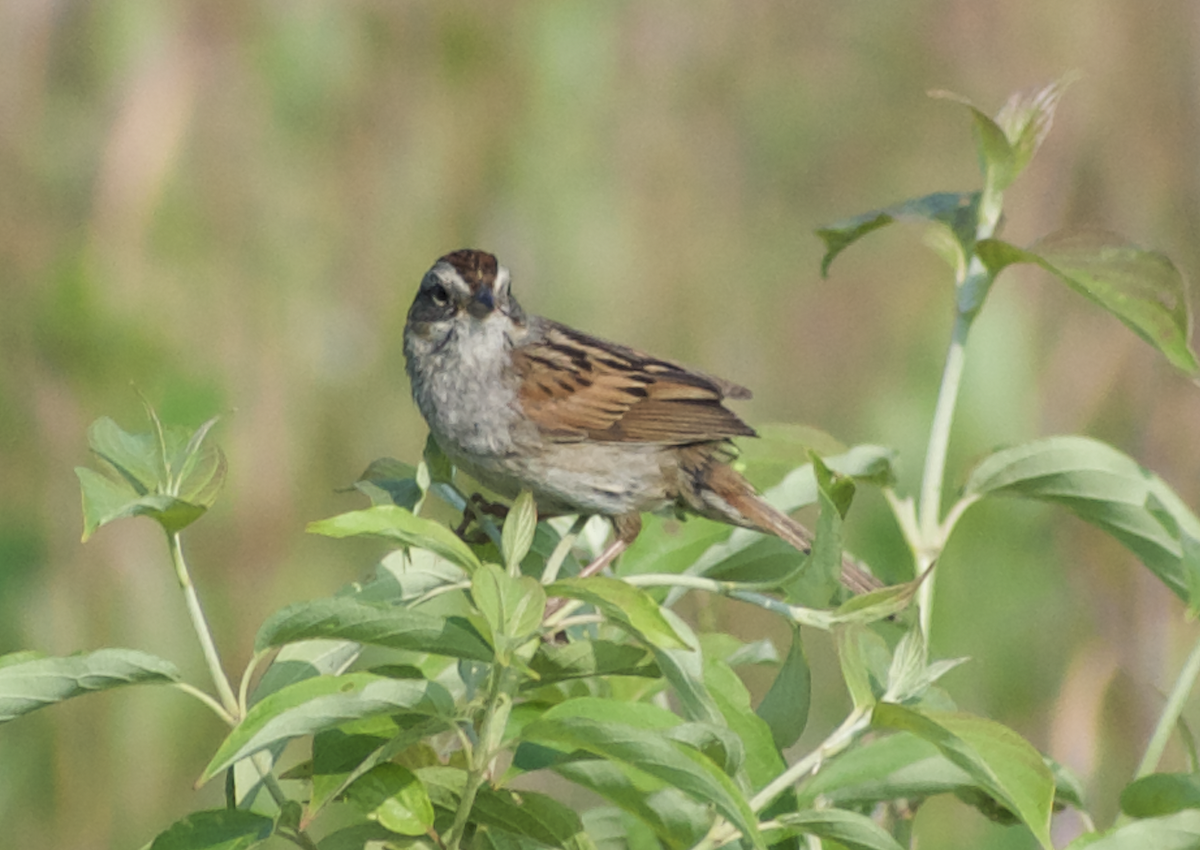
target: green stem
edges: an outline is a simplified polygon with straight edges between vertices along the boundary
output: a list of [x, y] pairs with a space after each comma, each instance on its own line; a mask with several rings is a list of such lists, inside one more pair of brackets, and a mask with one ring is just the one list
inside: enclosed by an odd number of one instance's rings
[[556, 580], [562, 565], [588, 520], [587, 516], [579, 516], [574, 522], [568, 531], [561, 538], [546, 563], [541, 580], [542, 584], [549, 584]]
[[483, 721], [480, 727], [478, 743], [470, 754], [468, 773], [453, 825], [447, 836], [445, 850], [459, 850], [478, 791], [485, 780], [491, 764], [499, 749], [512, 706], [512, 694], [518, 683], [518, 674], [511, 668], [495, 665], [492, 670], [488, 700]]
[[237, 720], [225, 710], [223, 706], [213, 697], [197, 688], [185, 682], [176, 682], [173, 687], [197, 699], [209, 708], [224, 722], [231, 727], [237, 725]]
[[1177, 725], [1183, 709], [1200, 674], [1200, 641], [1198, 641], [1185, 663], [1164, 708], [1134, 778], [1140, 778], [1154, 771], [1157, 767], [1167, 744]]
[[819, 766], [824, 761], [841, 752], [870, 726], [870, 709], [855, 709], [837, 729], [833, 732], [814, 750], [786, 770], [748, 801], [751, 808], [756, 813], [766, 808], [775, 798]]
[[746, 590], [746, 584], [720, 581], [700, 576], [673, 574], [647, 574], [624, 577], [627, 583], [640, 587], [666, 586], [705, 591], [724, 596], [754, 605], [779, 615], [795, 623], [828, 631], [837, 621], [832, 612], [824, 610], [791, 605], [765, 594]]
[[179, 532], [168, 533], [168, 540], [172, 561], [179, 584], [184, 593], [186, 605], [206, 662], [218, 693], [222, 705], [228, 714], [234, 718], [240, 717], [238, 700], [222, 667], [212, 634], [204, 614], [194, 585], [191, 579], [182, 551], [181, 540]]
[[[870, 709], [855, 709], [838, 728], [831, 733], [817, 748], [786, 770], [754, 796], [749, 802], [750, 808], [756, 813], [761, 812], [778, 796], [821, 765], [826, 760], [841, 752], [870, 726]], [[704, 838], [692, 850], [708, 850], [725, 845], [737, 837], [740, 831], [726, 820], [719, 819]]]
[[[943, 544], [940, 533], [941, 503], [950, 435], [965, 362], [965, 346], [971, 322], [969, 317], [960, 313], [956, 318], [951, 341], [947, 355], [931, 428], [924, 468], [918, 508], [918, 522], [920, 534], [920, 546], [914, 553], [918, 575], [936, 562]], [[930, 633], [931, 615], [936, 575], [931, 575], [922, 583], [918, 596], [918, 607], [922, 629], [927, 637]]]

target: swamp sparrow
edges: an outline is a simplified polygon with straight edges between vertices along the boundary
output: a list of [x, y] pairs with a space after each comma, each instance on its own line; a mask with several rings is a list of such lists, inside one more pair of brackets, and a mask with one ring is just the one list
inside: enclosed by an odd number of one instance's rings
[[[722, 522], [773, 533], [803, 552], [809, 552], [812, 537], [801, 525], [768, 504], [730, 464], [735, 455], [729, 438], [756, 435], [723, 401], [750, 398], [750, 391], [733, 383], [583, 333], [547, 319], [525, 313], [510, 292], [510, 274], [491, 254], [475, 250], [458, 250], [439, 259], [423, 277], [404, 329], [404, 349], [414, 398], [440, 448], [458, 466], [487, 487], [510, 498], [526, 488], [532, 491], [541, 514], [603, 515], [612, 519], [616, 538], [585, 571], [598, 572], [628, 547], [641, 530], [641, 512], [675, 508]], [[879, 586], [877, 581], [848, 559], [843, 566], [842, 583], [859, 593]]]

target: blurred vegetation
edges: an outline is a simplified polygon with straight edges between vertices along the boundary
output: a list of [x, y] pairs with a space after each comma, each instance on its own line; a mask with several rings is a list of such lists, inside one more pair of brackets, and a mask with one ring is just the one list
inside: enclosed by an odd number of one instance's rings
[[[86, 462], [86, 425], [101, 414], [139, 425], [138, 387], [170, 421], [192, 426], [219, 412], [231, 479], [221, 502], [191, 536], [196, 576], [230, 668], [242, 667], [262, 616], [289, 601], [325, 594], [364, 571], [377, 549], [348, 561], [345, 547], [303, 535], [303, 523], [358, 504], [336, 491], [382, 454], [415, 461], [426, 436], [404, 378], [399, 333], [419, 275], [443, 252], [470, 245], [499, 254], [526, 308], [724, 375], [757, 391], [741, 410], [750, 422], [808, 422], [846, 441], [895, 445], [910, 483], [916, 481], [951, 315], [949, 276], [901, 229], [871, 238], [819, 281], [818, 225], [916, 193], [978, 186], [963, 111], [925, 97], [927, 88], [951, 88], [992, 109], [1011, 91], [1080, 70], [1046, 146], [1008, 199], [1011, 242], [1076, 223], [1106, 225], [1169, 253], [1192, 280], [1200, 269], [1200, 100], [1196, 6], [1183, 0], [983, 4], [932, 0], [896, 4], [468, 3], [297, 2], [0, 2], [0, 653], [29, 647], [59, 653], [110, 645], [146, 648], [200, 667], [157, 530], [148, 523], [119, 524], [83, 548], [75, 465]], [[1112, 540], [1061, 513], [1000, 503], [971, 511], [944, 560], [933, 643], [940, 654], [973, 656], [947, 683], [963, 706], [1011, 725], [1084, 777], [1097, 800], [1109, 799], [1137, 759], [1183, 651], [1178, 602]], [[1002, 443], [1069, 430], [1101, 436], [1158, 471], [1194, 506], [1200, 504], [1200, 395], [1131, 333], [1039, 272], [1006, 273], [975, 331], [952, 455], [953, 485], [971, 459]], [[205, 710], [174, 693], [140, 690], [88, 698], [0, 729], [0, 816], [6, 843], [28, 849], [136, 847], [200, 801], [190, 787], [221, 731]], [[964, 807], [938, 802], [917, 816], [923, 848], [1028, 846]], [[863, 498], [850, 515], [853, 546], [870, 561], [893, 564], [903, 548], [879, 505]], [[818, 720], [844, 707], [836, 676], [813, 640]], [[697, 612], [746, 637], [762, 637], [733, 605]]]

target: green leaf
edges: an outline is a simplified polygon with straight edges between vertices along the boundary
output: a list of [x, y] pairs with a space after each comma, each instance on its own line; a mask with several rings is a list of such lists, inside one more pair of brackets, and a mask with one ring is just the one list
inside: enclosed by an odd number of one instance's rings
[[117, 520], [139, 516], [146, 516], [158, 522], [169, 534], [180, 530], [203, 515], [205, 508], [168, 496], [156, 494], [131, 497], [128, 489], [85, 467], [77, 467], [75, 471], [80, 481], [83, 499], [84, 526], [83, 541], [87, 540], [101, 527]]
[[417, 469], [411, 465], [389, 457], [374, 460], [353, 484], [355, 488], [371, 499], [372, 505], [383, 505], [390, 504], [415, 512], [424, 497], [424, 493], [417, 480]]
[[153, 493], [166, 483], [167, 474], [162, 449], [153, 433], [145, 433], [134, 435], [125, 431], [109, 417], [100, 417], [88, 429], [89, 449], [110, 466], [137, 496]]
[[844, 808], [873, 805], [879, 802], [905, 798], [917, 800], [971, 786], [974, 782], [967, 773], [944, 756], [932, 742], [906, 732], [900, 732], [864, 742], [832, 759], [798, 788], [798, 797], [800, 806], [811, 806], [819, 799], [827, 800], [831, 805]]
[[492, 660], [493, 653], [474, 631], [462, 624], [418, 610], [369, 604], [350, 597], [334, 597], [290, 605], [276, 612], [264, 623], [255, 639], [255, 652], [274, 646], [310, 639], [337, 639], [487, 662]]
[[336, 538], [365, 535], [378, 536], [397, 541], [406, 546], [413, 546], [431, 551], [472, 573], [480, 566], [479, 560], [466, 544], [443, 525], [414, 515], [406, 509], [392, 505], [379, 505], [367, 509], [345, 513], [328, 519], [309, 523], [306, 529], [310, 532]]
[[[860, 743], [822, 766], [821, 770], [803, 782], [798, 790], [798, 802], [801, 807], [811, 806], [819, 800], [829, 805], [842, 808], [860, 808], [898, 799], [918, 801], [937, 795], [951, 793], [962, 794], [978, 787], [971, 776], [949, 759], [931, 742], [907, 732], [899, 732]], [[1056, 805], [1070, 805], [1083, 808], [1077, 780], [1052, 762], [1049, 767], [1054, 772]], [[994, 816], [997, 804], [988, 796], [989, 816]]]
[[[679, 789], [695, 799], [710, 803], [757, 847], [764, 846], [758, 833], [755, 816], [738, 788], [712, 761], [694, 749], [671, 740], [656, 730], [630, 724], [613, 718], [629, 718], [631, 705], [603, 700], [571, 700], [551, 709], [522, 730], [522, 740], [568, 752], [579, 750], [638, 769]], [[636, 710], [644, 717], [648, 706], [639, 705]]]
[[376, 822], [357, 823], [334, 831], [322, 838], [317, 844], [318, 850], [359, 850], [381, 848], [393, 848], [407, 850], [438, 850], [437, 846], [430, 839], [423, 842], [405, 841], [399, 842], [396, 835]]
[[915, 710], [888, 703], [878, 703], [873, 710], [872, 721], [876, 727], [908, 731], [933, 743], [947, 758], [965, 771], [978, 786], [1015, 814], [1031, 831], [1044, 848], [1053, 848], [1048, 829], [1054, 800], [1054, 777], [1040, 754], [1015, 732], [993, 721], [967, 714]]
[[[686, 850], [699, 843], [711, 825], [713, 818], [708, 806], [667, 783], [622, 763], [589, 759], [565, 762], [554, 766], [553, 770], [564, 778], [589, 790], [615, 805], [651, 830], [668, 850]], [[657, 847], [657, 844], [642, 845], [643, 848]], [[590, 812], [584, 816], [586, 823]]]
[[774, 681], [756, 709], [756, 714], [769, 726], [775, 746], [782, 751], [797, 741], [807, 724], [811, 695], [811, 673], [803, 649], [799, 628], [793, 629], [791, 647]]
[[1200, 809], [1200, 775], [1179, 773], [1175, 774], [1158, 773], [1145, 776], [1127, 785], [1120, 795], [1121, 810], [1130, 817], [1149, 818], [1175, 813], [1185, 809]]
[[1140, 248], [1115, 234], [1098, 230], [1077, 230], [1050, 235], [1026, 251], [999, 240], [982, 240], [978, 246], [979, 255], [994, 276], [1010, 264], [1023, 263], [1038, 265], [1116, 317], [1140, 337], [1158, 350], [1177, 368], [1193, 377], [1200, 373], [1200, 364], [1189, 344], [1192, 320], [1184, 278], [1168, 257], [1161, 253]]
[[234, 809], [219, 809], [192, 813], [177, 822], [156, 837], [150, 845], [150, 850], [248, 850], [269, 838], [273, 830], [273, 822], [270, 818], [249, 811]]
[[[711, 657], [706, 653], [704, 669], [704, 683], [726, 724], [741, 740], [745, 753], [745, 774], [752, 789], [760, 789], [780, 774], [786, 766], [772, 738], [772, 731], [764, 721], [752, 711], [749, 692], [728, 663]], [[791, 798], [790, 793], [779, 798], [785, 803]]]
[[354, 673], [342, 676], [324, 676], [298, 682], [268, 696], [251, 708], [243, 720], [224, 741], [204, 771], [200, 781], [205, 782], [235, 762], [278, 742], [332, 728], [354, 719], [387, 714], [412, 713], [435, 717], [452, 717], [454, 700], [442, 686], [432, 682], [392, 679], [369, 673]]
[[919, 627], [914, 627], [902, 636], [895, 649], [887, 678], [887, 687], [882, 700], [903, 704], [916, 701], [923, 697], [930, 687], [953, 668], [965, 662], [966, 658], [951, 659], [929, 662], [927, 649], [922, 631]]
[[1068, 74], [1063, 77], [1039, 89], [1014, 93], [996, 116], [996, 121], [1010, 144], [1013, 155], [1012, 167], [1014, 179], [1024, 170], [1049, 133], [1058, 104], [1065, 91], [1075, 79], [1076, 74]]
[[415, 715], [393, 715], [364, 718], [319, 732], [313, 738], [311, 769], [312, 791], [308, 806], [308, 818], [310, 822], [332, 800], [343, 794], [357, 779], [429, 737], [444, 731], [445, 722], [437, 718], [425, 718]]
[[1093, 834], [1086, 834], [1070, 844], [1065, 850], [1080, 850], [1085, 847], [1089, 850], [1200, 850], [1200, 811], [1189, 809], [1172, 815], [1136, 821], [1117, 828], [1096, 839]]
[[822, 277], [826, 276], [834, 259], [851, 244], [871, 232], [897, 221], [931, 222], [945, 227], [960, 246], [960, 251], [969, 255], [969, 247], [974, 243], [980, 193], [935, 193], [849, 218], [817, 230], [817, 234], [825, 244], [826, 250], [821, 266]]
[[415, 836], [424, 834], [432, 828], [434, 820], [433, 806], [424, 787], [412, 772], [398, 764], [384, 763], [376, 766], [353, 782], [346, 790], [346, 797], [371, 819], [376, 821], [391, 831], [403, 835]]
[[530, 491], [523, 490], [510, 507], [502, 532], [502, 557], [510, 573], [515, 574], [519, 573], [521, 563], [532, 545], [538, 521], [536, 504]]
[[667, 648], [651, 645], [651, 649], [663, 677], [674, 690], [683, 716], [691, 720], [719, 724], [723, 722], [721, 713], [705, 684], [703, 656], [699, 641], [688, 625], [669, 608], [663, 608], [662, 613], [672, 628], [687, 644], [687, 648]]
[[965, 488], [965, 497], [1013, 496], [1061, 504], [1086, 521], [1106, 531], [1127, 547], [1176, 594], [1188, 601], [1189, 578], [1182, 557], [1181, 533], [1200, 540], [1200, 520], [1165, 482], [1116, 449], [1098, 441], [1078, 436], [1062, 436], [1043, 439], [1001, 451], [985, 459], [972, 473]]
[[[105, 475], [84, 467], [75, 469], [82, 487], [85, 541], [101, 526], [126, 517], [147, 516], [155, 520], [169, 533], [177, 532], [204, 514], [215, 500], [225, 475], [225, 458], [217, 447], [204, 445], [204, 438], [217, 420], [210, 420], [189, 436], [188, 432], [178, 429], [161, 430], [161, 440], [157, 434], [129, 434], [105, 416], [89, 427], [89, 446], [104, 463]], [[157, 419], [151, 409], [151, 418], [158, 427]]]
[[594, 606], [610, 620], [623, 626], [651, 645], [662, 648], [689, 649], [688, 645], [667, 620], [657, 602], [644, 591], [618, 579], [605, 576], [594, 576], [583, 579], [573, 578], [560, 579], [546, 588], [547, 595], [577, 599]]
[[[529, 791], [516, 792], [492, 788], [486, 784], [479, 788], [471, 813], [471, 821], [482, 826], [503, 830], [514, 835], [528, 838], [540, 844], [567, 850], [585, 850], [591, 845], [582, 831], [582, 825], [577, 814], [566, 806], [545, 795]], [[425, 786], [435, 807], [452, 812], [458, 811], [466, 779], [465, 771], [437, 766], [421, 768], [415, 772]]]
[[651, 653], [643, 647], [604, 640], [577, 640], [564, 644], [542, 643], [528, 666], [538, 675], [537, 687], [565, 680], [611, 675], [657, 677], [661, 673]]
[[108, 648], [66, 657], [30, 657], [30, 653], [14, 653], [15, 658], [6, 663], [0, 663], [0, 724], [41, 708], [81, 695], [131, 684], [156, 684], [177, 682], [180, 678], [179, 670], [170, 662], [137, 650]]
[[856, 710], [865, 710], [876, 704], [876, 690], [872, 684], [868, 647], [868, 641], [879, 639], [859, 624], [850, 624], [835, 631], [838, 655], [843, 678]]
[[783, 828], [766, 833], [767, 839], [773, 843], [788, 835], [814, 835], [823, 840], [835, 841], [849, 850], [904, 850], [890, 834], [868, 817], [861, 814], [834, 808], [825, 808], [818, 810], [806, 810], [780, 815], [774, 821]]
[[496, 653], [505, 659], [510, 651], [536, 634], [540, 627], [546, 604], [546, 594], [539, 582], [528, 576], [514, 577], [495, 564], [484, 564], [472, 577], [472, 598], [491, 630]]
[[456, 584], [463, 586], [469, 585], [469, 575], [459, 567], [424, 549], [408, 548], [393, 551], [384, 556], [376, 566], [373, 577], [363, 583], [353, 583], [338, 591], [338, 596], [350, 596], [362, 602], [391, 605], [400, 604], [413, 604], [434, 590]]
[[[698, 557], [693, 557], [686, 574], [716, 577], [723, 580], [783, 582], [803, 566], [805, 556], [777, 538], [741, 528], [725, 534]], [[863, 445], [854, 447], [840, 455], [823, 459], [829, 470], [858, 482], [886, 486], [894, 482], [893, 465], [895, 451], [879, 446]], [[763, 498], [778, 510], [789, 513], [817, 501], [819, 492], [812, 462], [791, 471], [779, 484], [764, 491]], [[683, 593], [677, 590], [667, 596], [668, 605]]]
[[686, 521], [650, 514], [644, 516], [642, 531], [619, 560], [618, 569], [620, 575], [638, 575], [648, 573], [682, 573], [713, 545], [729, 538], [734, 529], [728, 525], [695, 517], [687, 518]]
[[432, 482], [445, 483], [452, 483], [454, 467], [431, 433], [427, 438], [423, 453], [423, 459], [428, 468]]

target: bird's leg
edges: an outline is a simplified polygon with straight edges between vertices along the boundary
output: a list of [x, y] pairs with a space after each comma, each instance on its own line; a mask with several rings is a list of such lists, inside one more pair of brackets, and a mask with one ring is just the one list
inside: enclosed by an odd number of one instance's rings
[[[580, 571], [578, 578], [591, 577], [601, 572], [615, 560], [636, 538], [640, 532], [642, 525], [640, 514], [632, 513], [612, 517], [616, 537], [594, 560]], [[555, 597], [548, 600], [543, 617], [548, 618], [559, 611], [567, 601], [563, 598]]]
[[455, 535], [467, 542], [486, 542], [486, 535], [480, 540], [468, 540], [466, 534], [472, 523], [477, 521], [480, 516], [487, 515], [503, 520], [507, 517], [508, 507], [502, 504], [488, 500], [479, 493], [473, 493], [464, 506], [462, 520], [455, 530]]
[[589, 564], [580, 571], [579, 578], [585, 578], [598, 574], [613, 562], [639, 535], [642, 525], [640, 514], [636, 513], [618, 515], [612, 518], [615, 534], [614, 540]]

